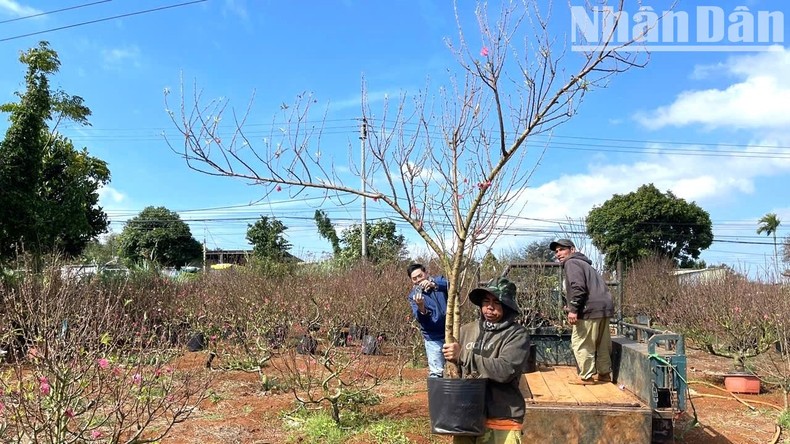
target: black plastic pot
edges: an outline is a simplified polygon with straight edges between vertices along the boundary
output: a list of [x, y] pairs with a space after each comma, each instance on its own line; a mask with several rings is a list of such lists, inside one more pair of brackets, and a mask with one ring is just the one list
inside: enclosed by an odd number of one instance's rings
[[459, 436], [481, 436], [485, 430], [485, 393], [487, 382], [486, 378], [473, 379], [428, 378], [427, 385], [429, 410], [432, 432], [436, 434]]

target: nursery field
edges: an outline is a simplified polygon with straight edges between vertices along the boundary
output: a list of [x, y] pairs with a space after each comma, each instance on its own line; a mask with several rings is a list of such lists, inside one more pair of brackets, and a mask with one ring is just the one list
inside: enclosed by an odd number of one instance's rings
[[[6, 354], [0, 366], [0, 442], [219, 443], [449, 443], [451, 438], [430, 433], [423, 345], [404, 296], [408, 290], [401, 264], [388, 266], [321, 270], [237, 270], [176, 282], [152, 272], [121, 278], [70, 280], [54, 275], [8, 278], [0, 297], [0, 351]], [[675, 442], [697, 444], [754, 443], [790, 444], [790, 433], [776, 426], [790, 423], [787, 413], [778, 421], [784, 402], [781, 390], [764, 385], [763, 394], [734, 396], [723, 390], [723, 375], [740, 363], [777, 380], [787, 381], [787, 353], [778, 354], [773, 344], [788, 344], [787, 309], [775, 305], [787, 300], [780, 287], [733, 278], [716, 285], [702, 284], [687, 288], [659, 280], [668, 274], [640, 276], [635, 268], [623, 302], [626, 313], [649, 313], [686, 337], [687, 374], [691, 401], [675, 423]], [[544, 287], [554, 288], [555, 282], [538, 278], [522, 278], [520, 302], [525, 308], [523, 324], [541, 328], [551, 318]], [[474, 319], [474, 308], [461, 299], [462, 319]], [[697, 344], [727, 357], [718, 357], [688, 345]], [[526, 415], [525, 428], [543, 426]], [[637, 297], [655, 293], [662, 297]]]
[[[397, 376], [402, 363], [385, 350], [385, 355], [365, 357], [382, 363], [387, 381], [377, 387], [382, 402], [370, 408], [358, 425], [348, 425], [346, 433], [334, 432], [330, 421], [312, 421], [293, 412], [295, 407], [293, 394], [274, 391], [261, 392], [257, 374], [234, 371], [217, 372], [212, 387], [212, 395], [203, 401], [188, 420], [175, 426], [171, 434], [161, 443], [283, 443], [287, 442], [414, 443], [451, 443], [450, 438], [430, 434], [425, 383], [427, 369], [403, 367], [400, 371], [402, 380]], [[676, 443], [698, 444], [781, 443], [789, 442], [790, 436], [786, 431], [777, 436], [776, 418], [782, 403], [781, 392], [767, 390], [759, 395], [738, 395], [749, 407], [725, 391], [721, 380], [716, 376], [728, 368], [730, 361], [693, 349], [688, 349], [689, 379], [692, 394], [688, 412], [676, 422]], [[203, 366], [206, 358], [205, 352], [185, 353], [178, 363], [183, 366]], [[694, 426], [692, 403], [696, 414], [697, 422]]]

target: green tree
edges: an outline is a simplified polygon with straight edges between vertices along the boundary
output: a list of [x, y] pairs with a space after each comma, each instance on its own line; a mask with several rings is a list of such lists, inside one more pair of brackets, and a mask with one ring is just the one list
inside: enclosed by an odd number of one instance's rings
[[81, 255], [82, 261], [86, 263], [105, 264], [112, 262], [118, 259], [119, 255], [121, 238], [119, 233], [111, 233], [102, 240], [95, 239], [90, 241], [85, 247]]
[[314, 216], [320, 236], [328, 240], [332, 247], [334, 257], [338, 257], [341, 253], [340, 239], [337, 232], [327, 214], [322, 210], [316, 210]]
[[531, 242], [524, 249], [525, 261], [544, 262], [551, 262], [555, 260], [554, 252], [550, 250], [549, 245], [555, 239], [551, 238], [543, 238], [545, 239]]
[[601, 205], [592, 209], [586, 219], [587, 231], [593, 243], [605, 256], [605, 266], [612, 270], [620, 259], [627, 265], [638, 259], [655, 254], [673, 259], [678, 266], [685, 268], [693, 267], [701, 252], [710, 246], [713, 240], [712, 223], [708, 213], [694, 203], [690, 203], [675, 196], [669, 191], [662, 193], [652, 184], [641, 186], [637, 191], [622, 195], [615, 195]]
[[80, 151], [76, 150], [70, 140], [60, 135], [55, 135], [52, 143], [47, 149], [43, 160], [42, 181], [39, 188], [39, 195], [41, 202], [39, 216], [45, 225], [39, 234], [39, 244], [72, 257], [80, 254], [88, 242], [107, 230], [108, 224], [107, 216], [99, 205], [99, 188], [109, 182], [110, 173], [106, 162], [89, 155], [86, 149]]
[[[400, 260], [406, 256], [405, 237], [397, 233], [396, 224], [391, 221], [378, 221], [372, 224], [368, 223], [366, 232], [367, 236], [367, 258], [372, 262], [377, 263]], [[361, 260], [362, 242], [361, 224], [355, 224], [341, 232], [340, 241], [342, 248], [340, 258], [347, 261], [355, 262]]]
[[291, 245], [284, 236], [287, 227], [280, 221], [275, 218], [261, 216], [261, 218], [253, 224], [248, 224], [246, 238], [248, 242], [253, 245], [253, 253], [257, 258], [274, 260], [278, 261], [287, 257]]
[[106, 216], [98, 205], [98, 189], [109, 181], [109, 171], [105, 162], [89, 156], [86, 151], [76, 151], [70, 141], [54, 131], [62, 120], [70, 120], [83, 125], [88, 125], [87, 118], [91, 113], [79, 96], [71, 96], [60, 90], [51, 90], [48, 78], [59, 70], [60, 64], [57, 54], [45, 41], [36, 47], [22, 53], [19, 60], [27, 66], [24, 91], [16, 93], [20, 102], [3, 104], [0, 110], [9, 114], [10, 124], [0, 145], [0, 218], [0, 260], [8, 259], [17, 251], [23, 249], [37, 256], [48, 251], [57, 251], [71, 255], [78, 254], [88, 241], [107, 228]]
[[769, 236], [773, 235], [774, 255], [775, 260], [778, 260], [778, 246], [776, 236], [776, 232], [781, 222], [776, 213], [766, 213], [758, 222], [758, 227], [756, 233], [759, 234], [765, 233], [768, 237]]
[[201, 244], [194, 238], [188, 225], [181, 220], [180, 216], [164, 207], [156, 207], [150, 206], [142, 210], [139, 215], [127, 221], [120, 235], [120, 255], [129, 262], [138, 262], [147, 260], [163, 266], [181, 266], [197, 260], [201, 257], [202, 251]]

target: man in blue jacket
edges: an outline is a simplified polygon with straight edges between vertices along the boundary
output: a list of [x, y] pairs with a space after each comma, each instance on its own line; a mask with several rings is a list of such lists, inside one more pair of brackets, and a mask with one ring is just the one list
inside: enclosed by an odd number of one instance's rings
[[448, 294], [448, 282], [443, 276], [430, 276], [423, 264], [415, 263], [407, 266], [407, 273], [414, 286], [408, 296], [409, 302], [413, 313], [420, 326], [424, 341], [429, 370], [429, 377], [442, 377], [445, 364], [442, 348], [444, 344], [446, 315]]

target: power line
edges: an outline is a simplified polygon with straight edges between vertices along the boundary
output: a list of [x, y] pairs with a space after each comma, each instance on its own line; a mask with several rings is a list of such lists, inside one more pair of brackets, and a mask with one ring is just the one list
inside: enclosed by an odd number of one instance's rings
[[0, 42], [3, 42], [26, 37], [36, 35], [77, 27], [122, 18], [175, 8], [204, 2], [208, 0], [195, 0], [193, 1], [160, 7], [129, 13], [87, 21], [75, 24], [58, 27], [30, 33], [0, 39]]
[[84, 4], [74, 6], [55, 10], [44, 12], [34, 14], [0, 21], [0, 25], [1, 24], [33, 18], [52, 14], [65, 11], [72, 10], [95, 5], [112, 1], [113, 0], [102, 0], [95, 2]]

